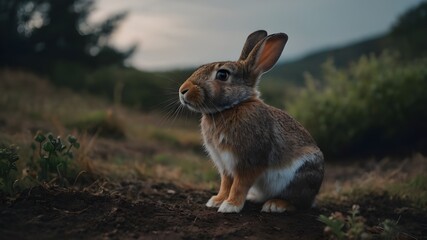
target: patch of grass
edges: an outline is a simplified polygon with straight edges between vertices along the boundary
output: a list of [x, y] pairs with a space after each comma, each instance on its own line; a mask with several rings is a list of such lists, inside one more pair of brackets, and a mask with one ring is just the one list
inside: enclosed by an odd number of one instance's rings
[[154, 131], [151, 135], [152, 138], [158, 141], [172, 146], [179, 147], [181, 144], [180, 140], [173, 135], [165, 131]]
[[[206, 159], [201, 158], [197, 155], [189, 154], [177, 154], [173, 155], [169, 154], [157, 154], [150, 160], [147, 166], [146, 170], [148, 171], [152, 170], [156, 178], [165, 178], [168, 174], [162, 176], [164, 173], [164, 171], [174, 171], [172, 175], [176, 175], [169, 180], [175, 180], [174, 178], [180, 179], [185, 183], [201, 185], [210, 185], [214, 182], [218, 181], [218, 176], [217, 172], [210, 162]], [[159, 169], [158, 166], [162, 166]]]
[[149, 137], [158, 141], [165, 144], [175, 147], [180, 147], [193, 150], [199, 153], [202, 148], [202, 142], [201, 137], [199, 131], [181, 129], [165, 128], [167, 129], [155, 128], [157, 129], [152, 129], [151, 133]]
[[111, 110], [105, 111], [100, 110], [94, 111], [79, 116], [65, 125], [70, 128], [75, 128], [82, 132], [86, 132], [92, 135], [98, 135], [102, 137], [105, 137], [117, 139], [122, 139], [126, 136], [124, 127], [122, 123], [116, 114]]
[[319, 196], [319, 200], [328, 202], [354, 201], [375, 193], [383, 193], [395, 198], [404, 200], [412, 207], [427, 209], [427, 177], [425, 173], [427, 170], [427, 158], [420, 154], [414, 154], [413, 156], [403, 159], [394, 159], [386, 158], [380, 161], [376, 160], [366, 161], [365, 159], [363, 164], [327, 165], [325, 179]]
[[417, 208], [427, 209], [427, 175], [421, 174], [402, 182], [394, 184], [391, 184], [386, 188], [389, 193], [393, 195], [398, 196], [403, 199], [407, 200], [413, 204]]

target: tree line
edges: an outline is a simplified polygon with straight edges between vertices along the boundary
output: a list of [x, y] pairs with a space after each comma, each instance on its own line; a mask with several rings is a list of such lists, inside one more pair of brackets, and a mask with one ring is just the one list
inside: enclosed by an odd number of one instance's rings
[[0, 0], [0, 31], [3, 35], [0, 39], [0, 66], [15, 67], [24, 67], [39, 72], [46, 72], [57, 61], [75, 62], [90, 67], [96, 67], [108, 65], [116, 65], [123, 66], [128, 58], [134, 53], [136, 46], [132, 46], [123, 52], [109, 45], [111, 35], [126, 16], [125, 12], [117, 13], [98, 23], [90, 24], [88, 18], [95, 8], [95, 0]]

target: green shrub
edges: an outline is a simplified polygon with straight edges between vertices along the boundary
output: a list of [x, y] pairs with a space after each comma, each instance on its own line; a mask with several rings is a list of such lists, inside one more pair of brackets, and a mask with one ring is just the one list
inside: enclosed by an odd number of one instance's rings
[[392, 150], [420, 150], [427, 133], [427, 76], [427, 59], [422, 59], [407, 63], [400, 62], [396, 54], [385, 52], [379, 57], [363, 57], [348, 69], [339, 70], [334, 67], [331, 61], [326, 62], [323, 67], [323, 78], [325, 85], [321, 87], [317, 86], [318, 81], [309, 76], [306, 80], [306, 86], [293, 101], [287, 105], [288, 111], [307, 127], [325, 153], [334, 156], [350, 154], [374, 154]]

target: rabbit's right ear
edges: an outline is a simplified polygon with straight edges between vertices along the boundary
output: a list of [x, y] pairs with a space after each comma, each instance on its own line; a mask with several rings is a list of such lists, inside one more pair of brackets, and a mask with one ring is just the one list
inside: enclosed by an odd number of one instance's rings
[[241, 53], [239, 60], [246, 60], [250, 53], [257, 44], [267, 36], [267, 32], [264, 30], [259, 30], [252, 33], [248, 36]]
[[253, 75], [258, 76], [254, 79], [257, 79], [259, 75], [264, 73], [270, 70], [275, 64], [278, 60], [281, 54], [288, 39], [288, 36], [284, 33], [277, 33], [268, 36], [265, 38], [254, 47], [249, 55], [245, 61], [248, 68]]

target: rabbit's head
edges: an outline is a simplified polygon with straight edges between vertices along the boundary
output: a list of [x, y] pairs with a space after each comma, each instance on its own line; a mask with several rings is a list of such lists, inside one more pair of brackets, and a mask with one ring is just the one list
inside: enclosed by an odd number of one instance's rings
[[249, 35], [244, 46], [238, 61], [232, 61], [216, 62], [204, 65], [198, 68], [181, 86], [179, 90], [179, 98], [181, 103], [185, 106], [194, 111], [204, 113], [214, 113], [223, 111], [252, 98], [257, 98], [259, 95], [257, 88], [258, 81], [261, 75], [272, 68], [279, 58], [288, 39], [287, 35], [283, 33], [272, 34], [268, 36], [266, 31], [260, 30]]

